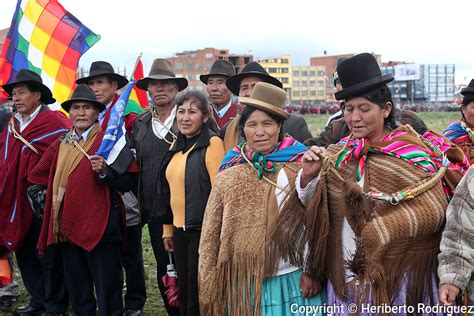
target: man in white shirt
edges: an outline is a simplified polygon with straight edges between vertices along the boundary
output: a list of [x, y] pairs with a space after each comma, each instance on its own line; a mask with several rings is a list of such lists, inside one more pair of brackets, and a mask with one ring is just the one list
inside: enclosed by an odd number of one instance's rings
[[188, 84], [186, 78], [176, 78], [171, 62], [164, 59], [156, 59], [151, 68], [149, 75], [137, 82], [137, 87], [148, 92], [153, 103], [149, 110], [139, 115], [136, 120], [133, 131], [133, 141], [135, 146], [137, 161], [140, 168], [139, 187], [138, 192], [139, 206], [144, 222], [148, 222], [149, 233], [157, 265], [157, 274], [158, 284], [168, 315], [179, 315], [179, 309], [171, 307], [167, 302], [162, 277], [167, 273], [168, 255], [164, 248], [162, 240], [163, 230], [163, 224], [172, 224], [172, 220], [162, 202], [160, 195], [160, 186], [159, 177], [161, 162], [174, 142], [178, 131], [176, 124], [176, 97], [178, 92], [184, 90]]

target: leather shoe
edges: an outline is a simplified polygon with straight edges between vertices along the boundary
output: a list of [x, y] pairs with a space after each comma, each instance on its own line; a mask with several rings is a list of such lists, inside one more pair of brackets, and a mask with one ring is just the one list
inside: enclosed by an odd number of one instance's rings
[[125, 316], [136, 316], [143, 315], [142, 311], [140, 310], [133, 310], [127, 309], [129, 310], [125, 310], [124, 315]]
[[16, 309], [15, 308], [14, 315], [41, 315], [44, 311], [44, 306], [34, 307], [30, 305], [29, 305], [27, 306], [20, 307]]

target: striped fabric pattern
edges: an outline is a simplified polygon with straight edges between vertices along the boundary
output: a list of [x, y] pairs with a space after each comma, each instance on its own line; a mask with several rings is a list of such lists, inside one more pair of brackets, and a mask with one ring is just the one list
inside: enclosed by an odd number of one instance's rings
[[219, 172], [240, 164], [246, 163], [244, 156], [249, 160], [258, 172], [259, 179], [263, 179], [263, 171], [272, 173], [276, 171], [276, 168], [272, 162], [294, 162], [292, 161], [300, 162], [304, 153], [308, 148], [293, 138], [291, 137], [284, 137], [281, 142], [278, 143], [273, 151], [267, 154], [263, 154], [256, 152], [249, 151], [245, 152], [246, 142], [243, 142], [238, 145], [232, 150], [228, 152], [219, 168]]
[[0, 86], [10, 82], [16, 77], [19, 69], [28, 69], [41, 75], [44, 84], [50, 88], [54, 96], [60, 103], [69, 99], [75, 86], [76, 72], [79, 59], [85, 52], [99, 40], [100, 36], [94, 33], [69, 12], [56, 0], [18, 0], [16, 10], [0, 56]]
[[474, 131], [463, 121], [456, 121], [452, 123], [448, 126], [448, 127], [443, 133], [443, 135], [451, 141], [456, 144], [460, 144], [468, 142], [470, 142], [474, 143]]

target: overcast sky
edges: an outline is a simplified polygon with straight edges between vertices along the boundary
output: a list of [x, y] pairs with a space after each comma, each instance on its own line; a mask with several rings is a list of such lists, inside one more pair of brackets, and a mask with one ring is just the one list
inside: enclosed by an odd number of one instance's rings
[[[432, 63], [456, 63], [456, 83], [467, 83], [474, 75], [474, 44], [472, 27], [474, 2], [469, 0], [431, 0], [399, 0], [395, 1], [371, 0], [302, 0], [240, 0], [236, 1], [210, 0], [170, 0], [166, 1], [148, 0], [60, 0], [61, 4], [92, 30], [103, 38], [82, 57], [80, 64], [87, 68], [93, 60], [107, 60], [118, 66], [133, 67], [134, 61], [139, 52], [143, 52], [143, 60], [146, 73], [155, 57], [172, 57], [175, 52], [210, 47], [228, 49], [233, 53], [251, 53], [257, 58], [291, 54], [294, 65], [309, 65], [310, 56], [321, 56], [325, 50], [329, 55], [347, 53], [374, 52], [382, 55], [382, 61], [396, 60], [427, 64]], [[17, 0], [1, 0], [0, 28], [9, 27]]]

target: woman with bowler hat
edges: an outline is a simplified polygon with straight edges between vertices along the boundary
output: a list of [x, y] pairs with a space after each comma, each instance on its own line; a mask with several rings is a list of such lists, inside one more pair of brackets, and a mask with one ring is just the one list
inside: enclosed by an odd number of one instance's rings
[[296, 180], [296, 189], [285, 204], [275, 225], [270, 249], [275, 258], [282, 257], [299, 266], [312, 277], [327, 281], [328, 305], [344, 306], [333, 315], [345, 315], [356, 311], [362, 314], [410, 313], [410, 311], [380, 310], [369, 312], [361, 310], [363, 305], [371, 304], [375, 306], [409, 306], [416, 309], [418, 304], [433, 305], [438, 304], [437, 289], [437, 258], [448, 199], [454, 188], [468, 168], [467, 160], [461, 150], [439, 135], [426, 132], [423, 139], [408, 125], [396, 127], [394, 118], [395, 110], [390, 91], [386, 84], [393, 79], [392, 75], [382, 75], [376, 60], [371, 54], [363, 53], [350, 58], [340, 64], [337, 71], [343, 89], [336, 93], [336, 99], [345, 100], [344, 117], [352, 134], [327, 148], [312, 146], [302, 157], [302, 168]]

